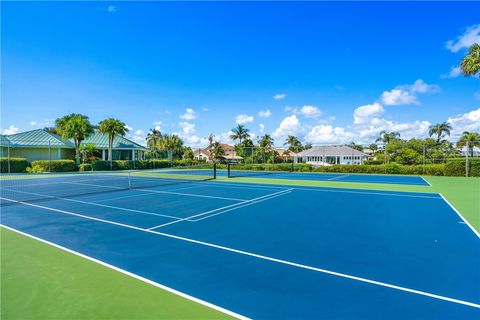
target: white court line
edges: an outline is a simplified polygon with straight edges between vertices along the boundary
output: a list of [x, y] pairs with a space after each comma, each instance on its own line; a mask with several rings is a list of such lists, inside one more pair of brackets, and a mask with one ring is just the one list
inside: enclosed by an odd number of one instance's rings
[[254, 203], [259, 200], [265, 198], [269, 198], [277, 194], [279, 194], [290, 191], [292, 189], [287, 189], [285, 190], [270, 194], [255, 198], [254, 199], [246, 200], [243, 202], [229, 205], [219, 208], [211, 210], [201, 213], [184, 218], [179, 220], [173, 221], [159, 225], [149, 228], [148, 229], [148, 230], [152, 230], [183, 221], [189, 220], [193, 218], [201, 216], [221, 210], [242, 205], [246, 203]]
[[0, 199], [29, 206], [48, 210], [91, 220], [97, 221], [122, 227], [145, 232], [192, 243], [240, 254], [265, 260], [279, 263], [308, 270], [319, 272], [339, 277], [371, 284], [374, 285], [425, 296], [436, 299], [472, 307], [480, 309], [480, 304], [448, 297], [410, 288], [395, 285], [387, 283], [337, 272], [326, 269], [319, 268], [270, 257], [218, 245], [201, 241], [173, 235], [152, 230], [144, 229], [137, 227], [107, 220], [88, 216], [63, 210], [51, 208], [1, 197]]
[[419, 177], [424, 180], [428, 185], [429, 186], [431, 187], [432, 185], [422, 176]]
[[[404, 192], [402, 191], [389, 191], [393, 193], [383, 193], [379, 190], [375, 191], [360, 191], [344, 190], [344, 188], [326, 189], [327, 188], [331, 188], [333, 187], [317, 186], [313, 186], [310, 188], [298, 187], [286, 185], [282, 186], [277, 185], [273, 185], [266, 188], [278, 189], [282, 189], [288, 186], [295, 190], [305, 191], [322, 192], [330, 192], [362, 194], [369, 194], [385, 196], [409, 197], [418, 198], [428, 198], [441, 199], [440, 197], [428, 196], [416, 195], [408, 194], [413, 192], [411, 191]], [[230, 187], [229, 183], [216, 182], [212, 182], [207, 185], [214, 186], [223, 186]], [[243, 189], [243, 183], [234, 183], [239, 185], [235, 187]], [[261, 187], [257, 188], [253, 187], [244, 187], [251, 189], [260, 189]], [[253, 185], [256, 183], [249, 183], [249, 185]], [[436, 193], [432, 193], [433, 196]], [[358, 190], [363, 190], [361, 189], [355, 189]], [[263, 186], [263, 184], [258, 184]]]
[[236, 318], [241, 319], [248, 320], [249, 318], [234, 312], [213, 304], [179, 291], [143, 277], [107, 263], [102, 261], [65, 247], [18, 230], [4, 225], [2, 227], [19, 234], [46, 244], [83, 258], [103, 266], [121, 273], [136, 279], [154, 286], [166, 291], [200, 304], [210, 308], [221, 312]]
[[289, 192], [285, 192], [274, 195], [267, 198], [264, 198], [260, 200], [241, 205], [235, 206], [237, 207], [232, 208], [216, 213], [210, 215], [204, 216], [198, 219], [190, 220], [189, 221], [193, 222], [197, 222], [206, 219], [235, 210], [248, 206], [272, 199], [278, 197], [291, 193], [291, 191], [287, 191]]
[[327, 181], [330, 181], [343, 178], [343, 177], [347, 177], [350, 175], [339, 175], [341, 176], [337, 176], [332, 178], [327, 179]]
[[[329, 187], [318, 186], [320, 187], [305, 188], [292, 186], [290, 187], [294, 190], [306, 191], [319, 192], [346, 193], [358, 194], [377, 195], [386, 196], [407, 197], [418, 198], [422, 198], [441, 199], [441, 197], [435, 196], [411, 195], [413, 194], [402, 194], [403, 192], [399, 190], [398, 193], [384, 193], [376, 191], [371, 192], [369, 191], [360, 191], [344, 190], [343, 188], [333, 189], [325, 189]], [[212, 182], [212, 187], [214, 183], [215, 184], [229, 186], [228, 184], [216, 182]], [[282, 189], [287, 186], [271, 187], [277, 189]], [[398, 191], [390, 191], [392, 192], [396, 192]], [[432, 195], [436, 195], [433, 192]], [[361, 188], [357, 190], [362, 190]], [[256, 188], [251, 188], [254, 189]]]
[[[246, 199], [233, 198], [223, 197], [204, 195], [185, 193], [176, 192], [168, 191], [155, 190], [139, 188], [126, 189], [123, 187], [105, 186], [101, 186], [103, 187], [116, 189], [133, 190], [131, 191], [144, 192], [156, 193], [165, 194], [171, 194], [176, 195], [193, 197], [208, 198], [225, 200], [234, 201], [245, 201]], [[69, 184], [74, 184], [90, 186], [99, 186], [97, 185], [89, 184], [85, 183], [67, 182], [63, 182]]]
[[119, 210], [132, 212], [144, 214], [148, 215], [157, 216], [173, 219], [182, 219], [178, 217], [162, 214], [145, 211], [126, 208], [113, 206], [102, 204], [86, 201], [79, 200], [48, 195], [37, 193], [23, 191], [6, 189], [9, 191], [12, 191], [20, 193], [35, 195], [53, 199], [55, 199], [67, 201], [78, 203], [86, 204], [96, 206], [109, 208]]
[[441, 197], [454, 211], [473, 232], [476, 236], [480, 238], [480, 233], [468, 222], [454, 206], [441, 194], [439, 194]]

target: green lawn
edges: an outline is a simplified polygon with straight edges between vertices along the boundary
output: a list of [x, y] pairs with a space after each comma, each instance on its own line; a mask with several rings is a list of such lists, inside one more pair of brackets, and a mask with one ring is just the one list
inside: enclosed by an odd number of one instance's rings
[[[163, 290], [93, 262], [35, 240], [23, 236], [1, 227], [1, 319], [223, 319], [229, 316]], [[478, 230], [480, 230], [480, 178], [448, 177], [427, 176], [426, 178], [433, 186], [415, 186], [341, 182], [333, 181], [308, 181], [249, 178], [224, 179], [219, 177], [218, 181], [261, 183], [281, 185], [285, 184], [299, 186], [319, 186], [339, 188], [385, 190], [411, 192], [440, 193]]]
[[21, 235], [1, 227], [1, 319], [114, 319], [229, 319], [229, 316], [161, 289], [96, 263], [46, 244]]

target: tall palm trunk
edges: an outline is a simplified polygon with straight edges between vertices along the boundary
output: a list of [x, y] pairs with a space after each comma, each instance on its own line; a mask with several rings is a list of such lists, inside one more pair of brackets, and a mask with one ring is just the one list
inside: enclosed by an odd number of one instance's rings
[[112, 170], [113, 166], [113, 140], [114, 136], [111, 134], [109, 134], [108, 151], [108, 156], [110, 163], [110, 167]]

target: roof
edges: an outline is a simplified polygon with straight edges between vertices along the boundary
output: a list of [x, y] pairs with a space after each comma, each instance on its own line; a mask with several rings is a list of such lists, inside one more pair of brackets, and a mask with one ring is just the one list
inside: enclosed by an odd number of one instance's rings
[[324, 156], [322, 155], [329, 156], [366, 156], [366, 154], [360, 151], [354, 149], [347, 146], [339, 145], [341, 146], [314, 146], [311, 148], [298, 153], [297, 156], [301, 157], [306, 156]]
[[[193, 151], [194, 156], [201, 154], [203, 154], [209, 157], [211, 156], [210, 146], [207, 147], [202, 149], [197, 149]], [[220, 145], [226, 153], [230, 153], [229, 152], [235, 151], [235, 147], [227, 144], [223, 144], [221, 143]]]
[[2, 146], [6, 146], [30, 148], [46, 148], [50, 147], [61, 148], [67, 148], [69, 149], [74, 148], [74, 144], [71, 141], [63, 139], [59, 136], [55, 134], [46, 131], [42, 129], [36, 129], [38, 130], [33, 130], [10, 135], [2, 135], [0, 142]]
[[275, 150], [279, 155], [281, 157], [285, 156], [292, 157], [296, 155], [296, 153], [285, 149], [277, 148]]
[[[46, 148], [50, 147], [59, 148], [73, 149], [74, 147], [73, 139], [63, 139], [58, 135], [49, 132], [43, 129], [38, 129], [36, 130], [28, 131], [11, 135], [0, 135], [0, 146], [7, 146], [27, 148]], [[148, 149], [128, 139], [117, 135], [114, 139], [113, 148], [116, 149], [136, 149], [146, 151], [148, 151]], [[83, 141], [82, 144], [90, 143], [94, 144], [98, 148], [108, 148], [108, 135], [96, 131], [93, 135]]]
[[[144, 151], [148, 151], [148, 149], [126, 138], [119, 135], [115, 135], [113, 143], [113, 149], [139, 149]], [[102, 133], [97, 131], [92, 135], [90, 136], [81, 143], [86, 144], [94, 144], [98, 148], [104, 148], [104, 149], [108, 148], [108, 134]]]

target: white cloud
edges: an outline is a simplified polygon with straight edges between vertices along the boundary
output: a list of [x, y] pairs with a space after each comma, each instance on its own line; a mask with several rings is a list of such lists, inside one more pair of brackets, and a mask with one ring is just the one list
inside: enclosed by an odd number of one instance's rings
[[271, 112], [268, 108], [267, 110], [260, 110], [258, 114], [259, 114], [260, 118], [261, 117], [267, 118], [270, 117], [272, 113]]
[[318, 107], [310, 105], [305, 105], [297, 112], [300, 114], [308, 118], [317, 118], [321, 116], [322, 114], [322, 112]]
[[131, 132], [133, 129], [134, 128], [126, 124], [125, 127], [127, 130]]
[[446, 48], [452, 52], [457, 52], [462, 49], [469, 48], [472, 44], [476, 43], [480, 43], [480, 24], [479, 24], [468, 27], [465, 32], [454, 40], [449, 40], [446, 44]]
[[443, 78], [455, 78], [463, 74], [460, 67], [458, 66], [453, 66], [449, 72], [440, 76]]
[[196, 114], [194, 110], [190, 108], [187, 108], [184, 114], [180, 115], [179, 117], [184, 120], [189, 121], [194, 120], [196, 118]]
[[176, 134], [184, 141], [185, 145], [189, 146], [193, 148], [200, 148], [205, 147], [208, 143], [208, 139], [206, 138], [199, 137], [196, 133], [196, 131], [195, 124], [187, 122], [180, 122], [179, 125], [182, 129], [182, 131], [181, 132], [173, 133]]
[[249, 115], [243, 114], [241, 114], [236, 116], [236, 123], [239, 124], [244, 124], [253, 122], [254, 118], [254, 117]]
[[434, 93], [439, 91], [439, 85], [434, 85], [428, 84], [421, 79], [417, 79], [413, 84], [409, 85], [402, 85], [398, 86], [390, 91], [385, 91], [382, 93], [381, 100], [384, 105], [400, 105], [419, 104], [417, 94]]
[[18, 133], [19, 129], [13, 125], [10, 125], [8, 128], [2, 129], [1, 133], [7, 135], [9, 135]]
[[371, 117], [378, 114], [382, 114], [384, 111], [383, 106], [379, 103], [375, 103], [371, 104], [362, 106], [355, 109], [353, 114], [354, 118], [354, 123], [356, 124], [360, 124], [365, 122]]
[[461, 114], [451, 117], [449, 117], [447, 121], [452, 127], [452, 131], [451, 133], [452, 137], [458, 138], [464, 131], [475, 132], [480, 132], [480, 108], [463, 114]]
[[110, 5], [107, 7], [107, 11], [112, 13], [117, 11], [117, 7], [112, 5]]
[[262, 132], [263, 134], [265, 127], [265, 125], [261, 123], [259, 124], [260, 132]]
[[275, 94], [273, 97], [273, 99], [278, 100], [276, 101], [282, 100], [286, 98], [286, 94], [280, 93], [279, 94]]
[[354, 133], [346, 131], [346, 129], [341, 127], [334, 127], [331, 125], [317, 125], [310, 130], [306, 135], [305, 140], [313, 144], [338, 143], [347, 143], [351, 141], [355, 137]]
[[285, 137], [288, 135], [297, 135], [297, 134], [302, 132], [303, 130], [301, 124], [296, 115], [290, 115], [292, 116], [285, 117], [280, 124], [278, 128], [274, 131], [272, 135], [275, 137], [279, 137], [280, 138]]
[[146, 143], [146, 139], [145, 141], [146, 136], [145, 132], [142, 130], [133, 130], [133, 128], [129, 127], [130, 128], [128, 133], [126, 134], [126, 138], [135, 142], [141, 145], [145, 145]]
[[419, 103], [416, 96], [407, 91], [399, 89], [394, 89], [390, 91], [384, 91], [381, 98], [382, 102], [386, 105], [400, 105], [417, 104]]
[[41, 120], [34, 120], [29, 122], [30, 127], [31, 126], [38, 127], [48, 127], [52, 125], [54, 121], [53, 119], [45, 119]]
[[154, 125], [154, 129], [160, 131], [161, 131], [161, 129], [162, 121], [156, 121], [152, 124]]

